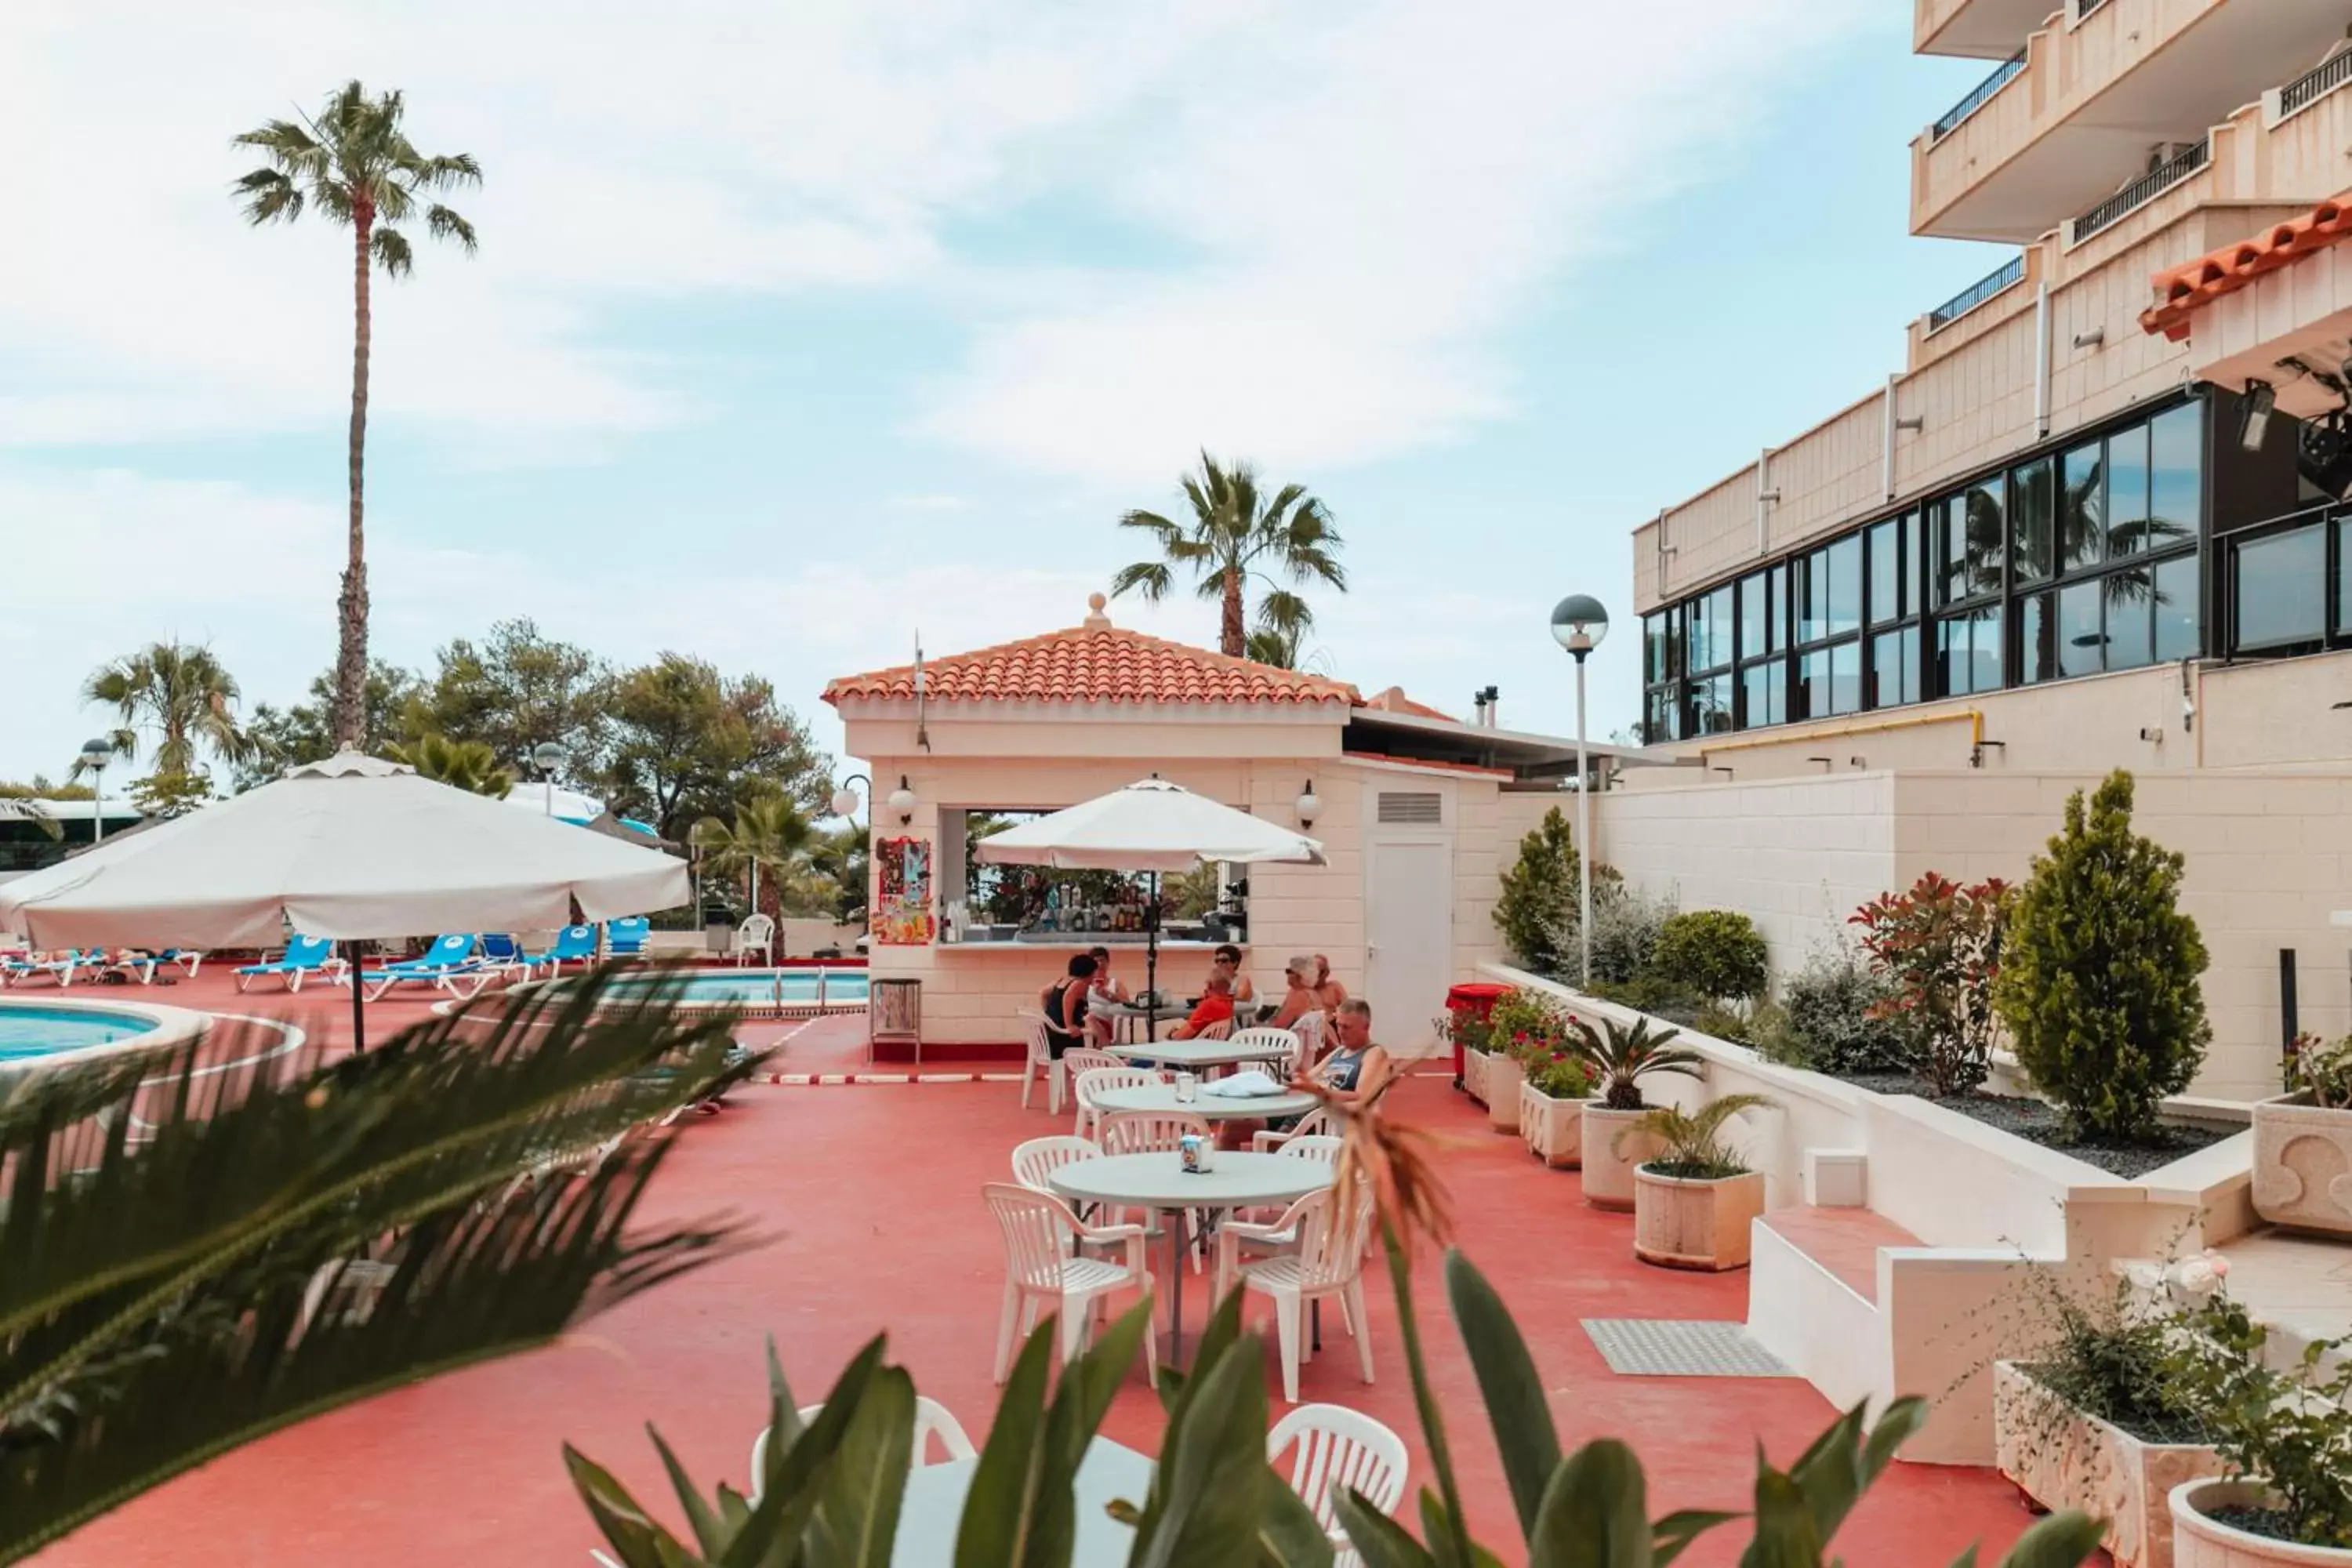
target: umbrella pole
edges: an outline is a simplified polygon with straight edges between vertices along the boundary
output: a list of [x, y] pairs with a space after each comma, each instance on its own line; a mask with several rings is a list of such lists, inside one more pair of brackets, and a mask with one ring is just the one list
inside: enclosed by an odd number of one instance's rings
[[1160, 872], [1154, 870], [1150, 873], [1150, 894], [1145, 914], [1147, 940], [1147, 993], [1150, 998], [1150, 1005], [1147, 1010], [1147, 1042], [1156, 1043], [1156, 1025], [1159, 1007], [1156, 981], [1157, 945], [1160, 924]]
[[365, 1030], [363, 1006], [363, 992], [361, 970], [361, 943], [355, 939], [345, 942], [345, 953], [352, 990], [352, 1021], [353, 1054], [363, 1054], [365, 1047]]

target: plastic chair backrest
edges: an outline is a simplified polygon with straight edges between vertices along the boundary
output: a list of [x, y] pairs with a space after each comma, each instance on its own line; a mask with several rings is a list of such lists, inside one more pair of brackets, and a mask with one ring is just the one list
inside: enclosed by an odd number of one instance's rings
[[772, 940], [776, 925], [772, 918], [762, 912], [753, 914], [743, 921], [737, 930], [738, 945], [753, 946], [765, 945]]
[[1224, 1019], [1204, 1026], [1193, 1038], [1203, 1040], [1224, 1041], [1230, 1039], [1233, 1030], [1233, 1025], [1231, 1019]]
[[1200, 1116], [1176, 1112], [1115, 1112], [1105, 1115], [1100, 1127], [1098, 1142], [1106, 1155], [1175, 1151], [1180, 1138], [1188, 1134], [1209, 1138], [1213, 1131], [1207, 1121]]
[[1048, 1036], [1049, 1023], [1043, 1013], [1034, 1009], [1016, 1009], [1016, 1017], [1024, 1026], [1027, 1048], [1027, 1064], [1033, 1068], [1050, 1064], [1052, 1060]]
[[1335, 1207], [1337, 1193], [1329, 1189], [1307, 1196], [1293, 1208], [1299, 1243], [1298, 1257], [1302, 1284], [1309, 1289], [1340, 1285], [1360, 1273], [1369, 1239], [1372, 1215], [1371, 1194], [1360, 1186], [1349, 1213], [1341, 1215]]
[[1286, 1054], [1269, 1063], [1269, 1071], [1278, 1079], [1287, 1078], [1297, 1070], [1302, 1040], [1293, 1030], [1265, 1026], [1254, 1026], [1236, 1031], [1230, 1036], [1231, 1044], [1244, 1047], [1280, 1047]]
[[1392, 1513], [1404, 1493], [1410, 1462], [1404, 1440], [1386, 1426], [1357, 1411], [1327, 1404], [1308, 1404], [1295, 1407], [1268, 1433], [1267, 1459], [1280, 1471], [1285, 1452], [1292, 1453], [1287, 1479], [1328, 1532], [1339, 1525], [1334, 1502], [1344, 1488], [1355, 1489], [1383, 1513]]
[[1023, 1288], [1041, 1291], [1061, 1290], [1067, 1254], [1065, 1240], [1080, 1228], [1075, 1215], [1059, 1198], [1016, 1184], [991, 1183], [982, 1186], [982, 1196], [999, 1226], [1004, 1246], [1009, 1278]]
[[[1156, 1071], [1120, 1064], [1108, 1067], [1092, 1068], [1079, 1073], [1074, 1082], [1079, 1106], [1094, 1108], [1100, 1095], [1107, 1091], [1153, 1086], [1162, 1081]], [[1078, 1053], [1066, 1054], [1066, 1065]]]
[[[919, 1468], [931, 1462], [926, 1457], [929, 1443], [936, 1438], [947, 1462], [977, 1458], [977, 1449], [957, 1418], [938, 1401], [918, 1394], [912, 1434], [912, 1463]], [[755, 1508], [763, 1492], [770, 1431], [763, 1427], [755, 1438], [751, 1456], [749, 1501]], [[822, 1402], [798, 1407], [796, 1416], [804, 1429], [823, 1413]]]
[[440, 966], [453, 965], [469, 961], [479, 937], [471, 933], [445, 933], [437, 937], [417, 962], [421, 963]]
[[287, 946], [282, 961], [290, 965], [315, 967], [322, 963], [332, 954], [334, 943], [331, 939], [316, 938], [296, 933]]
[[596, 946], [596, 934], [593, 927], [586, 925], [574, 925], [564, 928], [559, 934], [551, 951], [551, 956], [561, 961], [593, 957]]
[[1344, 1140], [1339, 1136], [1318, 1132], [1306, 1132], [1292, 1135], [1278, 1145], [1274, 1152], [1288, 1157], [1318, 1159], [1336, 1166]]
[[522, 950], [512, 935], [501, 933], [484, 933], [480, 939], [482, 954], [485, 959], [494, 962], [506, 962], [520, 958]]
[[1075, 1135], [1055, 1135], [1032, 1139], [1014, 1147], [1011, 1158], [1014, 1178], [1021, 1185], [1041, 1193], [1052, 1194], [1048, 1177], [1058, 1169], [1081, 1161], [1100, 1158], [1103, 1151], [1093, 1140]]
[[616, 954], [636, 954], [642, 952], [650, 935], [650, 920], [646, 917], [630, 917], [613, 920], [607, 923], [607, 932], [613, 952]]
[[1066, 1072], [1072, 1075], [1072, 1081], [1089, 1070], [1124, 1068], [1129, 1064], [1105, 1051], [1089, 1047], [1074, 1047], [1066, 1051], [1062, 1059]]

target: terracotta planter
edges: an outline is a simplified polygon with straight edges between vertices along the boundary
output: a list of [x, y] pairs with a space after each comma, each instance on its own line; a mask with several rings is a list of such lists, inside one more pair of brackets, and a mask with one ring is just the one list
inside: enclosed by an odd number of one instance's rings
[[2297, 1545], [2243, 1531], [2207, 1517], [2200, 1508], [2226, 1508], [2261, 1503], [2264, 1492], [2259, 1485], [2245, 1481], [2203, 1479], [2186, 1482], [2171, 1489], [2168, 1501], [2174, 1533], [2174, 1568], [2352, 1568], [2352, 1550]]
[[1747, 1267], [1750, 1258], [1750, 1223], [1764, 1212], [1764, 1175], [1755, 1172], [1715, 1180], [1685, 1179], [1659, 1174], [1643, 1166], [1635, 1170], [1634, 1238], [1637, 1258], [1662, 1267], [1723, 1272]]
[[1997, 1468], [2039, 1504], [2051, 1510], [2074, 1509], [2111, 1521], [2102, 1542], [2122, 1568], [2173, 1568], [2175, 1562], [2170, 1492], [2184, 1482], [2221, 1476], [2224, 1464], [2210, 1446], [2150, 1444], [2063, 1403], [2016, 1363], [1995, 1363], [1993, 1406]]
[[1627, 1136], [1622, 1152], [1615, 1146], [1618, 1134], [1647, 1111], [1612, 1110], [1596, 1100], [1584, 1102], [1581, 1116], [1581, 1179], [1583, 1196], [1589, 1205], [1601, 1209], [1626, 1213], [1634, 1207], [1634, 1167], [1657, 1152], [1656, 1142], [1647, 1135]]
[[1482, 1105], [1486, 1103], [1486, 1081], [1487, 1066], [1490, 1060], [1489, 1054], [1476, 1049], [1465, 1048], [1464, 1055], [1464, 1089], [1470, 1099]]
[[2352, 1236], [2352, 1110], [2321, 1109], [2297, 1096], [2255, 1103], [2252, 1109], [2253, 1148], [2252, 1203], [2259, 1215], [2275, 1225]]
[[1488, 1110], [1491, 1131], [1509, 1135], [1519, 1131], [1520, 1091], [1525, 1079], [1524, 1064], [1517, 1058], [1506, 1053], [1490, 1053], [1484, 1070], [1484, 1100]]
[[1519, 1131], [1529, 1151], [1552, 1169], [1574, 1169], [1581, 1164], [1583, 1110], [1591, 1102], [1587, 1100], [1554, 1098], [1523, 1082], [1520, 1088]]

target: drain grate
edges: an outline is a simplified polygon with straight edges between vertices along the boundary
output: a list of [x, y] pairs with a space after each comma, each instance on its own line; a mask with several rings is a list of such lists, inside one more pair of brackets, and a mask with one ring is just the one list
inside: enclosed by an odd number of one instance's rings
[[1622, 1375], [1744, 1377], [1788, 1377], [1795, 1374], [1748, 1336], [1742, 1322], [1729, 1321], [1604, 1319], [1582, 1321], [1582, 1325], [1613, 1373]]

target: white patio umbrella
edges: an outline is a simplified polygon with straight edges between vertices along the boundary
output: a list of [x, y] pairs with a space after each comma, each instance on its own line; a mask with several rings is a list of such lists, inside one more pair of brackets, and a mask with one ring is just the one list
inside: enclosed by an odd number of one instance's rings
[[[1161, 872], [1187, 872], [1202, 862], [1326, 864], [1320, 842], [1154, 776], [991, 837], [976, 847], [977, 858], [984, 863], [1041, 865], [1067, 869], [1142, 870], [1151, 873], [1151, 893], [1146, 908], [1147, 988], [1156, 992], [1156, 964], [1160, 914], [1159, 880]], [[1147, 1037], [1156, 1038], [1156, 1013], [1147, 1019]]]
[[[22, 931], [38, 946], [110, 945], [222, 947], [274, 945], [289, 925], [305, 935], [355, 942], [448, 931], [543, 929], [569, 924], [574, 900], [590, 921], [680, 906], [689, 898], [685, 862], [418, 776], [411, 768], [347, 751], [326, 762], [290, 769], [282, 779], [0, 886], [0, 928]], [[353, 982], [355, 1045], [363, 1043], [361, 987]]]

